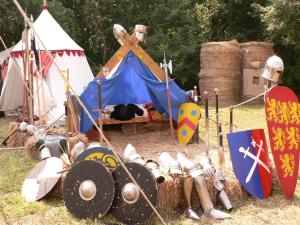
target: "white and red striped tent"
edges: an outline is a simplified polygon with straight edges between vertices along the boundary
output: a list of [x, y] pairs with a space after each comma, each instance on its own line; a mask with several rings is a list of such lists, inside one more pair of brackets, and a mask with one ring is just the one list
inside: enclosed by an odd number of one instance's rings
[[[55, 63], [59, 66], [60, 70], [69, 70], [69, 83], [77, 95], [80, 95], [88, 84], [94, 77], [88, 63], [83, 49], [77, 44], [72, 39], [55, 20], [45, 7], [34, 23], [34, 29], [37, 34], [36, 38], [36, 45], [40, 52], [43, 79], [38, 82], [34, 81], [35, 110], [36, 115], [45, 114], [49, 124], [64, 113], [64, 102], [66, 101], [65, 88], [65, 83], [57, 68], [50, 57], [45, 51], [45, 47], [49, 50], [54, 58]], [[8, 71], [3, 84], [0, 102], [0, 111], [13, 110], [23, 105], [24, 85], [23, 57], [25, 53], [25, 44], [20, 40], [13, 48], [10, 54], [10, 59], [8, 65]], [[37, 85], [41, 91], [42, 82], [43, 84], [43, 95], [40, 90], [37, 97]], [[38, 109], [37, 98], [40, 102], [40, 108]], [[13, 61], [17, 62], [19, 66], [16, 66]], [[37, 36], [39, 36], [43, 44], [39, 40]], [[32, 32], [29, 29], [29, 34]]]

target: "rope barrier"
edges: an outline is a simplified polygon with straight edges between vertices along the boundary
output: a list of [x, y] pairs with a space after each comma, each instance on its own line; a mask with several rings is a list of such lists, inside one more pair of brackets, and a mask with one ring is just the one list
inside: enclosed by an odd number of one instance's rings
[[[81, 100], [76, 94], [72, 86], [70, 86], [70, 90], [74, 95], [80, 105], [100, 134], [105, 142], [112, 151], [122, 167], [136, 186], [140, 189], [139, 190], [147, 202], [164, 225], [168, 225], [167, 224], [153, 205], [147, 196], [141, 188], [130, 172], [124, 164], [119, 156], [111, 144], [105, 136], [100, 128], [87, 109]], [[34, 28], [32, 24], [26, 14], [22, 8], [19, 4], [17, 0], [13, 0], [14, 3], [25, 20], [37, 37], [45, 49], [48, 54], [49, 54], [51, 59], [52, 59], [54, 64], [58, 70], [63, 80], [67, 81], [62, 72], [57, 64], [54, 60], [53, 56], [50, 53], [37, 33]]]

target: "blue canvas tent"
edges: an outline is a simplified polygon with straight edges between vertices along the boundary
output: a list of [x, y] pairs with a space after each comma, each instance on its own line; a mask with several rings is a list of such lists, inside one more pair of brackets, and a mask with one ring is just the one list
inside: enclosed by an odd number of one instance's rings
[[[149, 69], [133, 52], [129, 52], [123, 59], [116, 71], [109, 79], [101, 78], [96, 78], [92, 81], [91, 81], [86, 89], [80, 97], [83, 102], [95, 120], [98, 120], [98, 112], [94, 110], [98, 108], [98, 88], [97, 81], [101, 79], [102, 89], [102, 109], [107, 105], [130, 104], [143, 104], [151, 102], [155, 104], [157, 110], [162, 113], [166, 112], [168, 117], [168, 104], [166, 92], [166, 85], [165, 81], [159, 81]], [[173, 119], [177, 121], [178, 113], [178, 109], [181, 104], [187, 101], [185, 90], [180, 89], [174, 81], [170, 79], [169, 83], [172, 106], [172, 113]], [[84, 111], [81, 116], [80, 127], [81, 132], [87, 133], [93, 124]]]

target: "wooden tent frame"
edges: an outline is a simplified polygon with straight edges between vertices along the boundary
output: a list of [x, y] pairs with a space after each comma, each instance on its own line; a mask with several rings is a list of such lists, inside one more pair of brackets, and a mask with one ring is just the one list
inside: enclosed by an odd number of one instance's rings
[[[133, 32], [131, 36], [125, 31], [124, 36], [119, 36], [117, 39], [121, 46], [118, 50], [109, 60], [98, 73], [96, 77], [99, 78], [105, 78], [117, 65], [128, 53], [130, 51], [132, 51], [150, 70], [159, 81], [165, 81], [166, 77], [165, 73], [158, 65], [145, 51], [139, 44], [139, 40], [136, 37], [136, 32]], [[104, 125], [111, 124], [137, 123], [138, 122], [150, 122], [148, 117], [139, 117], [129, 120], [125, 121], [121, 121], [112, 119], [103, 119], [99, 122]], [[166, 117], [164, 115], [162, 120], [166, 121]], [[151, 121], [152, 123], [156, 121]], [[103, 118], [102, 116], [99, 118]]]
[[128, 33], [125, 34], [125, 37], [120, 37], [118, 40], [121, 46], [119, 49], [111, 58], [100, 71], [97, 75], [96, 77], [101, 78], [105, 78], [106, 76], [104, 72], [104, 69], [109, 71], [110, 72], [126, 55], [130, 50], [134, 52], [134, 53], [151, 71], [157, 78], [159, 81], [163, 81], [167, 78], [165, 78], [165, 73], [158, 65], [141, 47], [138, 43], [139, 41], [136, 37], [136, 32], [134, 32], [130, 37]]

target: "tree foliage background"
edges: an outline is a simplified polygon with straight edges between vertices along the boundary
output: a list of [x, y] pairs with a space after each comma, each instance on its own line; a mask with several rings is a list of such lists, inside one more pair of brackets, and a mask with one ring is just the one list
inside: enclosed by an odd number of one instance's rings
[[[168, 58], [172, 59], [174, 67], [173, 77], [183, 87], [190, 88], [197, 83], [200, 64], [200, 52], [201, 44], [210, 41], [216, 41], [236, 39], [240, 42], [253, 41], [274, 41], [277, 54], [283, 58], [285, 65], [285, 71], [283, 77], [283, 84], [288, 85], [300, 95], [300, 78], [299, 74], [300, 64], [300, 2], [295, 0], [170, 0], [48, 0], [49, 11], [66, 31], [80, 46], [84, 48], [91, 66], [95, 74], [115, 52], [120, 47], [112, 33], [113, 24], [117, 23], [122, 25], [129, 33], [133, 32], [134, 26], [138, 24], [143, 24], [149, 27], [148, 38], [142, 47], [153, 57], [156, 62], [161, 62], [164, 51]], [[0, 0], [0, 33], [7, 45], [11, 46], [20, 39], [24, 24], [23, 20], [11, 0]], [[28, 14], [32, 14], [36, 19], [42, 8], [42, 0], [19, 0], [20, 5], [27, 9]]]

